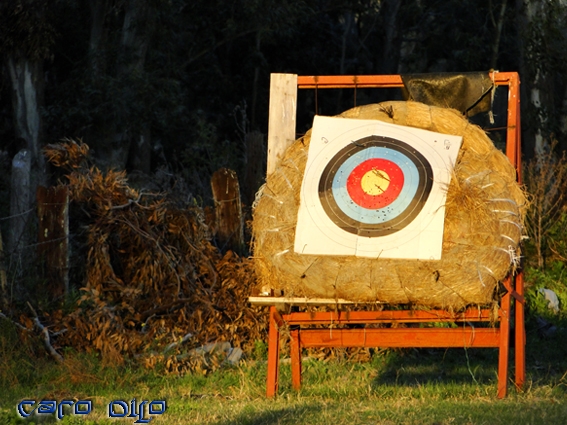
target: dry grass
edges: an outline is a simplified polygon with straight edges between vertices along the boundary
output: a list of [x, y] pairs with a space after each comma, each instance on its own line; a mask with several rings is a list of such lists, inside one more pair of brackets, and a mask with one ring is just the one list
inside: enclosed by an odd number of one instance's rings
[[545, 258], [554, 258], [554, 254], [559, 254], [559, 260], [564, 260], [563, 256], [564, 252], [558, 252], [557, 245], [562, 243], [563, 235], [559, 234], [555, 239], [552, 234], [564, 217], [567, 203], [565, 196], [567, 192], [567, 157], [564, 152], [560, 155], [556, 154], [557, 141], [552, 139], [546, 151], [538, 155], [529, 162], [525, 168], [525, 180], [527, 189], [530, 194], [530, 207], [528, 211], [526, 223], [531, 245], [535, 248], [535, 261], [539, 268], [545, 267]]

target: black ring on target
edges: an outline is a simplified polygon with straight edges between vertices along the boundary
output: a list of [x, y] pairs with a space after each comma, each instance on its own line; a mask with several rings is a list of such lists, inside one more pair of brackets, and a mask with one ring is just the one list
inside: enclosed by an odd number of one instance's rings
[[[318, 189], [320, 202], [327, 216], [340, 228], [355, 235], [370, 237], [385, 236], [401, 230], [413, 221], [421, 211], [430, 194], [433, 182], [433, 172], [430, 163], [419, 151], [403, 141], [388, 137], [376, 135], [372, 135], [352, 142], [339, 151], [327, 164], [321, 176]], [[352, 174], [352, 164], [370, 160], [376, 158], [383, 158], [405, 170], [401, 183], [405, 187], [412, 187], [399, 195], [399, 202], [393, 203], [388, 200], [389, 206], [376, 209], [364, 208], [351, 199], [346, 188], [347, 175], [336, 174]], [[334, 198], [340, 196], [339, 200]]]

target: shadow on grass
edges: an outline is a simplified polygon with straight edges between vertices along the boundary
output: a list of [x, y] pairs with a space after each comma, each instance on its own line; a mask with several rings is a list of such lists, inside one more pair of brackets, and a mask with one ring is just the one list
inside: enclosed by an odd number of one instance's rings
[[557, 391], [567, 392], [567, 323], [558, 321], [558, 327], [554, 334], [549, 336], [545, 336], [538, 327], [538, 324], [531, 320], [526, 323], [526, 373], [528, 378], [539, 385], [549, 385], [554, 387]]
[[304, 418], [307, 416], [317, 417], [321, 410], [319, 405], [315, 404], [306, 404], [308, 405], [293, 406], [266, 411], [260, 411], [252, 407], [248, 408], [237, 416], [231, 419], [224, 420], [216, 423], [216, 425], [248, 425], [297, 424], [298, 418]]
[[372, 383], [373, 386], [413, 386], [431, 383], [480, 384], [491, 383], [497, 381], [498, 353], [497, 349], [468, 349], [453, 348], [449, 349], [424, 349], [394, 350], [390, 353], [375, 360], [378, 372]]
[[[470, 349], [453, 348], [449, 349], [414, 349], [394, 350], [373, 360], [375, 364], [377, 373], [371, 385], [376, 386], [413, 386], [436, 383], [440, 383], [496, 385], [498, 380], [498, 349], [490, 348]], [[526, 382], [535, 387], [549, 386], [562, 393], [566, 393], [567, 385], [567, 328], [561, 328], [551, 337], [543, 337], [532, 322], [526, 321]], [[508, 374], [509, 383], [514, 380], [515, 366], [513, 341], [510, 350]]]

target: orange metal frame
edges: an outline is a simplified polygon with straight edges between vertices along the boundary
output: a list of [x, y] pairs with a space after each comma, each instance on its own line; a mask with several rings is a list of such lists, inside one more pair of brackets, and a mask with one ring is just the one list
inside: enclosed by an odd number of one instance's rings
[[[500, 303], [497, 321], [500, 326], [490, 327], [474, 327], [474, 323], [491, 322], [491, 309], [471, 309], [458, 313], [451, 313], [445, 310], [412, 311], [408, 310], [336, 312], [297, 312], [282, 313], [274, 306], [270, 306], [267, 387], [267, 396], [272, 397], [277, 394], [279, 378], [280, 328], [290, 326], [290, 350], [293, 388], [299, 389], [301, 385], [301, 349], [309, 347], [458, 347], [499, 348], [497, 397], [502, 399], [507, 393], [509, 345], [510, 340], [511, 314], [515, 313], [515, 384], [520, 389], [525, 380], [525, 337], [524, 318], [523, 275], [521, 271], [514, 276], [509, 276], [503, 283], [507, 290]], [[495, 72], [490, 74], [496, 86], [508, 86], [508, 102], [506, 155], [517, 170], [518, 181], [521, 177], [520, 118], [519, 78], [517, 73], [508, 72], [502, 73]], [[400, 75], [381, 75], [377, 76], [298, 76], [298, 89], [340, 88], [401, 87], [403, 83]], [[458, 328], [335, 328], [340, 325], [364, 324], [430, 323], [449, 322], [460, 323]]]

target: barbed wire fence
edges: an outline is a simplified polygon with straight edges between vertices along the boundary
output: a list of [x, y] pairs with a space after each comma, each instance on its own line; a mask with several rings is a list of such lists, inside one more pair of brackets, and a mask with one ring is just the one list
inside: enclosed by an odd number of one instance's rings
[[69, 247], [68, 189], [64, 187], [54, 187], [46, 188], [39, 186], [37, 193], [37, 198], [33, 206], [18, 213], [0, 217], [0, 224], [4, 230], [0, 236], [0, 309], [6, 309], [15, 301], [27, 301], [33, 292], [46, 293], [55, 298], [63, 296], [69, 292]]

